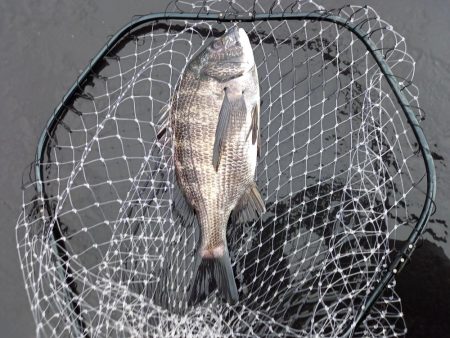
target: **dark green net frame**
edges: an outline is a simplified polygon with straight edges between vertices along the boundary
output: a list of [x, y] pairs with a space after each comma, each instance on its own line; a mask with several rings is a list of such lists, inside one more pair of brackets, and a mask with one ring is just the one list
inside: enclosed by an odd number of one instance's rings
[[[50, 140], [54, 131], [68, 110], [67, 108], [90, 77], [96, 75], [95, 69], [111, 52], [124, 37], [128, 36], [132, 37], [133, 31], [144, 24], [161, 20], [214, 21], [221, 22], [246, 22], [292, 20], [322, 21], [333, 23], [349, 31], [363, 43], [377, 64], [393, 92], [415, 136], [424, 161], [426, 172], [426, 196], [422, 211], [409, 237], [384, 273], [378, 285], [373, 289], [360, 308], [354, 321], [348, 324], [347, 336], [365, 319], [371, 308], [393, 278], [407, 263], [417, 244], [433, 211], [436, 188], [436, 176], [432, 157], [423, 131], [414, 112], [415, 107], [411, 106], [404, 94], [398, 78], [393, 72], [385, 60], [385, 55], [389, 53], [389, 49], [378, 49], [371, 39], [371, 35], [363, 31], [360, 27], [366, 22], [354, 24], [350, 19], [339, 16], [339, 12], [317, 11], [304, 13], [291, 11], [262, 13], [251, 12], [245, 13], [205, 13], [201, 12], [195, 13], [164, 12], [140, 16], [125, 26], [113, 36], [92, 60], [69, 90], [55, 110], [48, 122], [40, 138], [36, 153], [35, 171], [38, 192], [46, 197], [45, 186], [41, 183], [44, 179], [44, 158]], [[64, 275], [68, 285], [72, 285], [70, 267], [67, 263], [67, 252], [60, 240], [62, 235], [58, 226], [53, 226], [52, 231], [53, 240], [59, 244], [54, 247], [56, 256], [61, 260], [64, 271], [60, 271]], [[76, 300], [72, 298], [71, 303], [74, 311], [79, 317], [75, 324], [79, 326], [81, 332], [85, 332], [85, 325], [80, 317], [81, 310]], [[43, 205], [47, 212], [51, 215], [52, 211], [49, 205]]]

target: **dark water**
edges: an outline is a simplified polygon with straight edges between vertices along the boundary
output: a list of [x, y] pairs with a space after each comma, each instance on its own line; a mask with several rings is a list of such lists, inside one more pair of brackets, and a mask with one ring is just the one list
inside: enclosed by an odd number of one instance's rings
[[[79, 72], [104, 43], [108, 35], [113, 33], [135, 14], [142, 14], [163, 9], [166, 2], [135, 1], [125, 2], [116, 0], [88, 1], [76, 4], [67, 0], [57, 2], [53, 0], [30, 2], [8, 0], [0, 3], [0, 28], [1, 40], [0, 74], [1, 122], [2, 160], [1, 171], [2, 189], [0, 211], [4, 221], [0, 231], [1, 244], [0, 248], [1, 294], [0, 321], [2, 326], [1, 337], [34, 337], [34, 326], [24, 288], [15, 246], [14, 227], [21, 202], [20, 184], [23, 170], [33, 159], [37, 139], [51, 112]], [[450, 213], [448, 207], [449, 193], [447, 189], [450, 173], [447, 164], [450, 145], [450, 117], [447, 113], [447, 94], [450, 89], [450, 49], [446, 40], [450, 30], [450, 24], [447, 18], [450, 13], [450, 4], [445, 0], [434, 0], [426, 2], [419, 0], [396, 0], [391, 2], [368, 1], [384, 19], [391, 23], [406, 38], [410, 52], [417, 61], [415, 81], [421, 92], [421, 104], [427, 114], [424, 129], [435, 157], [438, 177], [437, 211], [430, 223], [419, 250], [399, 277], [398, 281], [410, 337], [450, 337], [450, 329], [448, 321], [450, 314], [450, 245], [448, 241], [448, 224]], [[333, 1], [335, 7], [347, 2]], [[349, 3], [362, 4], [361, 0]]]

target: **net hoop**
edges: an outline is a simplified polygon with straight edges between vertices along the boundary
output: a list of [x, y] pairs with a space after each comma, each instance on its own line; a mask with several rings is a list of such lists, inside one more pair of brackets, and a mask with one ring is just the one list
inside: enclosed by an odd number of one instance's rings
[[[54, 111], [40, 137], [35, 158], [35, 170], [38, 192], [45, 196], [45, 187], [41, 184], [44, 180], [44, 168], [42, 164], [52, 132], [66, 113], [67, 109], [77, 92], [93, 73], [93, 69], [97, 67], [103, 58], [127, 35], [132, 35], [132, 31], [142, 25], [161, 20], [214, 21], [221, 22], [246, 22], [290, 20], [298, 20], [321, 21], [333, 23], [349, 31], [363, 43], [378, 65], [382, 73], [385, 77], [415, 136], [421, 153], [423, 157], [426, 171], [426, 198], [418, 220], [403, 247], [397, 254], [374, 289], [370, 293], [360, 308], [356, 317], [348, 326], [346, 336], [350, 336], [366, 317], [370, 309], [394, 277], [404, 266], [408, 262], [425, 227], [433, 211], [436, 191], [436, 177], [434, 164], [428, 144], [413, 109], [404, 94], [397, 78], [385, 60], [385, 55], [390, 51], [378, 49], [371, 39], [371, 35], [360, 29], [362, 22], [354, 23], [349, 18], [341, 17], [329, 11], [322, 10], [311, 12], [304, 12], [258, 13], [254, 12], [242, 13], [187, 13], [167, 12], [151, 14], [139, 17], [126, 25], [116, 33], [98, 53], [84, 70], [63, 98], [61, 102]], [[54, 249], [56, 256], [65, 262], [64, 251], [60, 250], [55, 245]], [[78, 332], [84, 332], [85, 328], [83, 323], [78, 318], [75, 322], [79, 325]], [[51, 208], [43, 203], [42, 212], [52, 213]], [[61, 234], [56, 231], [52, 234], [56, 243]], [[79, 314], [79, 310], [73, 301], [75, 315]], [[60, 271], [61, 274], [67, 277], [67, 271]]]

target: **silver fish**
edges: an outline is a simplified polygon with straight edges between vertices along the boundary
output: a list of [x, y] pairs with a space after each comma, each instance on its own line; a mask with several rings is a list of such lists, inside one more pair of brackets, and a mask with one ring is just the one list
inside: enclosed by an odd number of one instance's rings
[[[178, 183], [190, 208], [194, 211], [201, 229], [200, 245], [197, 251], [198, 256], [194, 281], [190, 289], [190, 302], [194, 303], [210, 293], [210, 281], [214, 280], [221, 296], [232, 305], [238, 301], [238, 294], [227, 246], [226, 235], [227, 224], [231, 213], [235, 212], [243, 219], [255, 218], [265, 211], [264, 203], [254, 181], [259, 148], [260, 98], [258, 76], [250, 41], [245, 31], [234, 26], [222, 36], [215, 39], [188, 63], [172, 99], [169, 114], [170, 126], [172, 130], [174, 149], [175, 170]], [[159, 134], [164, 133], [164, 127]]]

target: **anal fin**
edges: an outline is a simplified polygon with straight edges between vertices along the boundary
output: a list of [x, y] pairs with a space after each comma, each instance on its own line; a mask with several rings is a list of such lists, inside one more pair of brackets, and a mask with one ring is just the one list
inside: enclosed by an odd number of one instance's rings
[[253, 182], [247, 189], [241, 197], [234, 210], [233, 209], [232, 217], [236, 220], [243, 222], [254, 220], [258, 218], [266, 211], [265, 204], [255, 182]]

